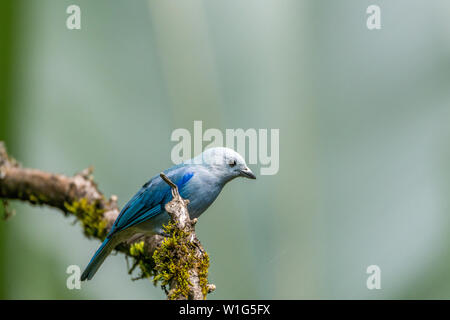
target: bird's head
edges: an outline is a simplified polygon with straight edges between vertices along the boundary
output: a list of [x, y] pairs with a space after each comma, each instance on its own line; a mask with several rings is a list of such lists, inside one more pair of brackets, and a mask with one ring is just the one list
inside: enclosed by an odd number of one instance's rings
[[256, 177], [253, 173], [248, 167], [243, 158], [240, 154], [233, 150], [229, 148], [219, 147], [206, 149], [202, 154], [193, 159], [194, 163], [200, 163], [206, 165], [218, 175], [219, 175], [228, 181], [239, 176], [251, 179], [256, 179]]

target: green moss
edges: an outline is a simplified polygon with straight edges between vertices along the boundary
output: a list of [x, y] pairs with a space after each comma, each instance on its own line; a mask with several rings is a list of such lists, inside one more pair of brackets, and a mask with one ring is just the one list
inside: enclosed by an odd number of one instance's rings
[[[31, 204], [43, 204], [47, 203], [49, 199], [46, 195], [42, 194], [37, 195], [33, 194], [27, 190], [26, 193]], [[20, 191], [19, 196], [21, 197], [24, 195]]]
[[159, 281], [164, 288], [173, 280], [175, 280], [176, 286], [167, 298], [171, 299], [175, 299], [181, 296], [189, 298], [189, 270], [195, 268], [199, 268], [200, 283], [204, 298], [206, 298], [208, 281], [207, 279], [209, 264], [209, 256], [205, 253], [203, 259], [196, 257], [196, 245], [189, 241], [190, 235], [174, 227], [171, 221], [168, 225], [164, 225], [164, 230], [170, 237], [165, 238], [159, 249], [155, 250], [153, 257], [155, 265], [154, 269], [155, 273], [153, 280], [155, 286]]
[[33, 203], [38, 202], [38, 198], [34, 195], [32, 193], [29, 197], [30, 201]]
[[144, 243], [142, 240], [141, 242], [133, 243], [130, 247], [130, 253], [131, 255], [136, 257], [142, 254], [144, 254]]
[[204, 259], [201, 260], [199, 264], [199, 276], [200, 286], [201, 286], [204, 299], [206, 299], [206, 298], [208, 291], [208, 271], [210, 264], [210, 260], [208, 255], [205, 251], [204, 254]]
[[106, 237], [107, 233], [106, 226], [107, 228], [107, 222], [103, 217], [104, 209], [100, 208], [99, 202], [90, 203], [87, 198], [83, 198], [78, 201], [75, 201], [69, 204], [70, 203], [65, 202], [64, 205], [67, 211], [73, 214], [81, 221], [84, 231], [85, 235], [89, 237], [96, 237], [102, 240]]
[[[139, 242], [133, 243], [130, 247], [129, 252], [131, 256], [135, 258], [135, 265], [137, 264], [140, 268], [141, 270], [141, 274], [138, 278], [138, 279], [145, 278], [149, 278], [154, 275], [154, 264], [151, 258], [145, 254], [144, 247], [144, 241]], [[129, 271], [133, 270], [135, 266], [134, 267]]]

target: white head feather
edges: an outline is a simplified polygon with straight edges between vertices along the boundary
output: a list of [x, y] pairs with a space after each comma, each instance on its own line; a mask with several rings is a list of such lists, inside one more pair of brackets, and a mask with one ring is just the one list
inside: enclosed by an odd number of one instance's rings
[[222, 175], [227, 176], [231, 178], [239, 176], [243, 176], [249, 178], [255, 179], [254, 175], [248, 167], [243, 157], [238, 153], [232, 149], [223, 147], [216, 147], [207, 149], [201, 154], [192, 159], [185, 162], [186, 163], [205, 165], [209, 167], [212, 170]]

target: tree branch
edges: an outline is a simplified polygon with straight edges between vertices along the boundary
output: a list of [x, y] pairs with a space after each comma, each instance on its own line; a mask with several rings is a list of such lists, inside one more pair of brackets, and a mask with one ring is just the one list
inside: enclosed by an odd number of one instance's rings
[[[121, 244], [115, 249], [134, 259], [133, 267], [129, 270], [130, 275], [135, 267], [139, 266], [141, 270], [140, 278], [152, 278], [155, 286], [159, 281], [166, 292], [169, 299], [205, 299], [207, 294], [216, 288], [207, 282], [209, 259], [207, 255], [196, 236], [194, 227], [197, 219], [191, 220], [187, 209], [188, 200], [182, 199], [178, 192], [178, 188], [161, 172], [161, 178], [171, 186], [173, 198], [166, 206], [166, 210], [171, 217], [171, 222], [165, 228], [168, 238], [157, 235], [149, 237], [140, 237], [129, 242]], [[16, 161], [8, 155], [4, 143], [0, 141], [0, 198], [7, 213], [7, 200], [22, 200], [34, 205], [46, 205], [61, 210], [66, 216], [74, 215], [81, 223], [86, 236], [103, 241], [118, 215], [120, 211], [117, 205], [117, 197], [113, 195], [108, 199], [100, 192], [92, 176], [93, 169], [89, 168], [71, 177], [22, 167]]]

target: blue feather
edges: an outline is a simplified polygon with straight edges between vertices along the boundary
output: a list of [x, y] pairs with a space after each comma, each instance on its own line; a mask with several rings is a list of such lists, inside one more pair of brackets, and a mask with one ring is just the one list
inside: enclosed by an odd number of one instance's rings
[[82, 274], [80, 278], [81, 281], [88, 280], [89, 280], [94, 276], [98, 269], [112, 250], [114, 248], [111, 244], [111, 238], [107, 237], [91, 259], [88, 265]]
[[[171, 200], [171, 193], [170, 186], [161, 179], [160, 176], [155, 176], [147, 182], [135, 196], [125, 205], [115, 222], [110, 232], [111, 235], [149, 219], [162, 212], [165, 204]], [[186, 170], [186, 167], [174, 167], [166, 173], [171, 180], [177, 185], [179, 189], [182, 189], [185, 184], [193, 177], [194, 173]]]

